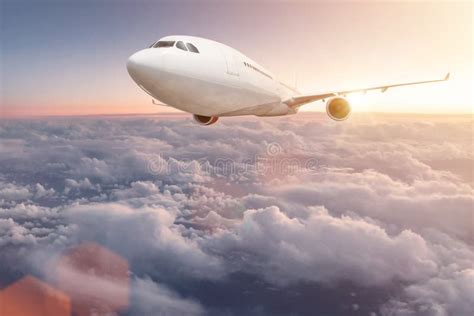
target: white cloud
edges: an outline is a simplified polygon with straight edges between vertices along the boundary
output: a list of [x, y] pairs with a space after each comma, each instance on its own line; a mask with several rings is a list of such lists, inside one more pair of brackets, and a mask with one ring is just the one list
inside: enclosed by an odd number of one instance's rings
[[382, 315], [470, 315], [474, 314], [474, 269], [467, 269], [451, 273], [445, 277], [444, 275], [430, 279], [420, 284], [414, 284], [404, 288], [403, 299], [394, 299], [387, 303], [382, 309]]
[[0, 247], [3, 247], [7, 245], [11, 245], [17, 247], [25, 245], [30, 245], [35, 243], [35, 237], [29, 233], [28, 229], [20, 225], [11, 219], [0, 219], [0, 237], [1, 235], [0, 243]]
[[[187, 120], [159, 121], [147, 118], [83, 119], [53, 119], [7, 122], [0, 132], [2, 143], [0, 150], [0, 277], [21, 270], [29, 274], [28, 256], [53, 257], [68, 247], [84, 240], [91, 240], [110, 248], [129, 260], [134, 277], [131, 314], [161, 313], [198, 315], [206, 312], [207, 306], [183, 295], [174, 285], [199, 281], [230, 288], [232, 272], [249, 273], [277, 287], [283, 293], [296, 284], [322, 284], [336, 288], [344, 281], [376, 291], [385, 289], [391, 293], [376, 313], [407, 315], [471, 315], [469, 300], [472, 295], [473, 230], [472, 121], [433, 121], [359, 120], [335, 124], [303, 116], [266, 120], [247, 118], [222, 120], [211, 128], [204, 128]], [[260, 157], [273, 167], [289, 159], [303, 164], [311, 159], [317, 162], [316, 169], [304, 168], [260, 171], [254, 164]], [[269, 156], [267, 144], [280, 145], [281, 153]], [[355, 304], [361, 312], [370, 301], [348, 304], [352, 313]], [[47, 260], [32, 260], [33, 265], [47, 264]], [[195, 288], [187, 293], [197, 296]]]
[[13, 183], [1, 183], [0, 181], [0, 200], [15, 201], [27, 200], [28, 199], [32, 196], [32, 194], [29, 189], [25, 187], [19, 186]]
[[243, 220], [235, 231], [225, 231], [211, 240], [211, 245], [223, 254], [234, 248], [246, 253], [254, 254], [255, 258], [250, 264], [252, 268], [265, 275], [268, 279], [277, 284], [307, 280], [329, 283], [335, 281], [352, 280], [364, 285], [381, 285], [397, 280], [413, 282], [424, 280], [436, 274], [438, 269], [436, 256], [422, 237], [410, 231], [404, 231], [395, 236], [390, 236], [378, 226], [360, 219], [355, 219], [344, 216], [340, 218], [329, 215], [325, 209], [320, 207], [311, 209], [311, 215], [306, 219], [290, 218], [275, 206], [264, 209], [246, 211]]
[[181, 315], [185, 316], [204, 315], [206, 310], [197, 302], [190, 299], [183, 298], [165, 286], [154, 282], [149, 278], [145, 278], [141, 279], [134, 279], [132, 286], [132, 296], [134, 299], [134, 305], [129, 312], [134, 315]]
[[154, 269], [157, 273], [184, 274], [190, 277], [215, 279], [219, 277], [224, 271], [220, 260], [207, 254], [201, 250], [195, 240], [184, 237], [179, 226], [174, 225], [175, 215], [159, 207], [146, 207], [134, 208], [124, 204], [112, 203], [93, 203], [95, 204], [75, 205], [64, 211], [76, 229], [76, 237], [80, 240], [95, 240], [124, 256], [141, 271], [147, 271], [151, 273]]

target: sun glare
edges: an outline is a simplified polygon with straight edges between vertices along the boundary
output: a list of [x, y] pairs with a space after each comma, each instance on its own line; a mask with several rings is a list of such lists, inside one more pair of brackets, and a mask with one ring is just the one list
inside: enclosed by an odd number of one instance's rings
[[366, 105], [367, 99], [366, 94], [364, 93], [358, 93], [356, 94], [352, 94], [347, 96], [346, 98], [352, 106], [364, 106], [365, 103]]

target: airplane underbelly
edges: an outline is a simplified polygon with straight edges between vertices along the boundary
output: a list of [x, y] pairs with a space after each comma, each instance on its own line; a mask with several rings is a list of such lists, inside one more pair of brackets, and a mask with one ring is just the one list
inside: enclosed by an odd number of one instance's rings
[[257, 106], [261, 104], [266, 104], [279, 101], [279, 97], [258, 90], [253, 87], [247, 87], [234, 85], [230, 82], [226, 83], [220, 83], [167, 72], [160, 72], [151, 82], [147, 84], [147, 88], [155, 98], [171, 106], [184, 111], [195, 114], [209, 116], [219, 116], [220, 114], [227, 113]]

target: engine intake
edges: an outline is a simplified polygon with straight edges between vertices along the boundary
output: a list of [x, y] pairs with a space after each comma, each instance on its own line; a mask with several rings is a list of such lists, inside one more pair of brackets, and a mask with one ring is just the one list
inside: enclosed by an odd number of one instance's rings
[[341, 97], [335, 97], [327, 101], [326, 107], [326, 111], [329, 117], [334, 120], [339, 121], [346, 120], [349, 116], [351, 112], [351, 108], [349, 102], [345, 99]]
[[216, 123], [218, 119], [218, 117], [214, 116], [205, 116], [194, 114], [193, 117], [195, 121], [202, 125], [210, 125]]

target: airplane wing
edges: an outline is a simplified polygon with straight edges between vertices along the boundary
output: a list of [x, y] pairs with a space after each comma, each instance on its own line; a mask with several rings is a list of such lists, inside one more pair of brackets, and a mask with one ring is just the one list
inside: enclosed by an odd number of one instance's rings
[[449, 79], [450, 73], [447, 73], [443, 79], [424, 81], [420, 81], [414, 82], [404, 83], [389, 85], [373, 87], [363, 89], [359, 89], [342, 91], [313, 95], [301, 95], [290, 98], [282, 102], [293, 108], [301, 106], [308, 103], [320, 100], [323, 100], [330, 97], [339, 96], [344, 96], [351, 93], [364, 92], [375, 90], [380, 90], [381, 92], [385, 92], [390, 88], [404, 86], [420, 84], [438, 82], [445, 81]]

